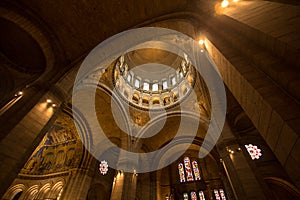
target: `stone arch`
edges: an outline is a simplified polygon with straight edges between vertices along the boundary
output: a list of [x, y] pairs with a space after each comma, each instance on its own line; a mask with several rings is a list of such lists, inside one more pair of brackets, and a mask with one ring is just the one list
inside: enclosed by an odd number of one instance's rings
[[12, 200], [19, 200], [23, 192], [24, 191], [20, 191], [16, 194], [15, 194]]
[[13, 199], [18, 193], [23, 192], [26, 190], [26, 186], [23, 184], [17, 184], [8, 189], [6, 193], [3, 198], [6, 199]]
[[47, 197], [49, 192], [50, 192], [51, 186], [51, 184], [49, 183], [47, 183], [43, 185], [40, 189], [37, 195], [37, 199], [43, 199]]
[[64, 184], [65, 186], [65, 182], [62, 178], [61, 180], [58, 180], [52, 187], [49, 193], [48, 194], [47, 198], [52, 199], [56, 199], [61, 196], [63, 190]]
[[0, 17], [9, 21], [15, 24], [28, 33], [38, 44], [42, 50], [43, 53], [45, 57], [46, 63], [46, 68], [45, 72], [47, 72], [52, 71], [54, 66], [55, 60], [55, 56], [53, 51], [53, 47], [52, 40], [50, 43], [49, 37], [48, 39], [44, 31], [49, 31], [46, 27], [42, 27], [36, 23], [35, 24], [34, 17], [30, 18], [26, 17], [21, 14], [10, 9], [4, 8], [2, 7], [0, 10], [1, 12]]
[[283, 179], [276, 177], [266, 177], [264, 179], [271, 190], [276, 200], [283, 200], [296, 199], [300, 199], [300, 193], [299, 189], [289, 182]]
[[28, 189], [24, 195], [23, 199], [25, 200], [28, 199], [35, 199], [37, 195], [39, 190], [39, 186], [38, 185], [34, 185], [32, 186]]
[[[180, 155], [185, 152], [181, 149], [183, 148], [177, 148], [181, 145], [187, 145], [193, 143], [194, 143], [200, 147], [202, 143], [206, 133], [207, 127], [208, 122], [204, 119], [197, 120], [197, 116], [194, 116], [190, 113], [186, 112], [180, 112], [181, 116], [182, 116], [186, 119], [185, 120], [194, 125], [197, 125], [193, 123], [198, 123], [198, 126], [197, 133], [193, 136], [190, 134], [177, 137], [176, 138], [173, 144], [175, 144], [173, 146], [169, 146], [165, 151], [155, 155], [155, 159], [152, 159], [156, 162], [151, 163], [160, 166], [165, 166], [164, 162], [167, 160], [173, 160], [179, 153]], [[158, 134], [157, 136], [153, 137], [148, 140], [144, 140], [143, 143], [144, 148], [150, 150], [148, 151], [155, 150], [150, 147], [155, 143], [160, 145], [161, 146], [157, 146], [156, 149], [161, 149], [173, 139], [172, 135], [168, 137], [170, 138], [165, 137], [161, 137], [160, 138]], [[147, 131], [147, 129], [151, 130], [151, 126], [155, 126], [157, 121], [161, 120], [159, 118], [148, 126], [146, 129], [142, 130], [143, 132]], [[180, 117], [178, 112], [173, 112], [171, 117], [170, 115], [170, 119], [174, 118], [176, 120], [177, 117]], [[170, 134], [173, 130], [169, 127], [165, 129], [168, 130]], [[156, 138], [157, 140], [158, 136], [161, 142], [159, 143], [154, 139]], [[199, 143], [197, 138], [201, 138], [201, 143], [200, 141]], [[191, 142], [191, 137], [195, 137], [194, 138]], [[163, 132], [166, 130], [162, 130]], [[173, 128], [175, 129], [178, 127]], [[211, 146], [212, 144], [208, 145]]]
[[[11, 52], [7, 55], [11, 55], [8, 59], [7, 63], [10, 63], [9, 66], [15, 69], [19, 72], [19, 76], [23, 77], [24, 81], [18, 83], [14, 86], [12, 90], [8, 91], [5, 101], [16, 92], [24, 89], [38, 80], [40, 80], [46, 75], [55, 70], [55, 62], [57, 55], [54, 55], [53, 46], [54, 48], [53, 41], [50, 40], [46, 34], [49, 30], [45, 27], [40, 24], [36, 23], [36, 20], [33, 15], [26, 15], [15, 10], [19, 9], [13, 5], [9, 8], [1, 7], [0, 10], [0, 19], [3, 23], [12, 28], [8, 30], [14, 30], [13, 34], [14, 33], [23, 36], [19, 38], [27, 38], [27, 48], [32, 48], [39, 59], [31, 59], [31, 56], [20, 56], [24, 53], [21, 52], [27, 53], [22, 48], [18, 48], [18, 42], [14, 42], [16, 40], [11, 40], [15, 44], [7, 48], [9, 50], [12, 46], [18, 50], [9, 51]], [[9, 32], [5, 35], [10, 38], [12, 34], [11, 35]], [[22, 58], [26, 59], [23, 62], [19, 61]], [[25, 63], [27, 63], [23, 66], [20, 66]], [[43, 76], [38, 77], [39, 74]]]
[[92, 185], [89, 190], [87, 196], [87, 200], [104, 200], [109, 199], [109, 195], [107, 191], [105, 190], [105, 186], [102, 184], [99, 183]]

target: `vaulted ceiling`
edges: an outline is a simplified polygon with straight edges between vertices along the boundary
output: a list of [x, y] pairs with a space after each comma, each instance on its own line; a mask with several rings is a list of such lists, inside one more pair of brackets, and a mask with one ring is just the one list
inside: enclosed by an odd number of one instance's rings
[[[71, 61], [81, 56], [89, 51], [96, 45], [110, 36], [130, 28], [138, 26], [154, 19], [168, 14], [191, 11], [195, 9], [201, 1], [189, 0], [143, 0], [145, 1], [129, 0], [125, 1], [115, 0], [108, 1], [86, 0], [70, 1], [72, 0], [56, 1], [22, 0], [24, 1], [11, 1], [8, 3], [16, 6], [25, 13], [34, 16], [38, 22], [45, 24], [52, 35], [50, 37], [57, 38], [60, 44], [64, 49], [67, 59]], [[212, 9], [214, 0], [209, 2]], [[205, 2], [203, 6], [207, 6]], [[198, 9], [198, 14], [201, 12]]]

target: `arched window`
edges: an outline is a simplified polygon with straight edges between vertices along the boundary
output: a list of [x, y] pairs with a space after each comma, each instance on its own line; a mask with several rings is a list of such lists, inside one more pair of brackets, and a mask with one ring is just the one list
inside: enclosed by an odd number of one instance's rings
[[191, 194], [191, 200], [197, 200], [197, 196], [195, 191], [192, 191]]
[[214, 189], [214, 193], [215, 197], [216, 200], [221, 200], [220, 197], [219, 193], [217, 189]]
[[14, 196], [12, 200], [19, 200], [20, 196], [22, 195], [22, 191], [19, 192]]
[[204, 192], [203, 191], [199, 191], [199, 199], [201, 200], [205, 200]]
[[181, 163], [178, 164], [178, 169], [180, 180], [180, 182], [184, 182], [186, 181], [190, 182], [196, 180], [194, 181], [201, 180], [201, 178], [200, 173], [197, 161], [193, 161], [191, 166], [190, 158], [189, 157], [185, 157], [184, 160], [184, 165]]
[[163, 90], [167, 89], [168, 87], [167, 81], [166, 80], [162, 82]]
[[149, 87], [150, 89], [149, 85], [150, 86], [148, 82], [144, 82], [143, 85], [143, 90], [148, 91], [149, 91]]
[[223, 189], [219, 189], [220, 197], [221, 195], [221, 200], [226, 200], [225, 193]]
[[180, 178], [180, 182], [185, 182], [185, 177], [183, 164], [181, 163], [179, 164], [178, 165], [178, 169]]
[[183, 200], [188, 200], [188, 193], [183, 193]]
[[134, 84], [136, 88], [139, 88], [140, 86], [140, 81], [137, 79], [135, 79], [135, 83]]
[[189, 157], [185, 157], [184, 159], [184, 163], [186, 174], [186, 180], [189, 181], [194, 181], [193, 175], [192, 171]]
[[[188, 182], [197, 181], [201, 180], [201, 171], [199, 167], [198, 163], [196, 160], [192, 160], [187, 156], [183, 158], [183, 163], [179, 163], [178, 165], [178, 169], [180, 181], [181, 183]], [[183, 197], [184, 200], [206, 200], [205, 195], [205, 193], [210, 191], [206, 191], [202, 184], [198, 185], [191, 184], [191, 190], [193, 191], [187, 192], [186, 191], [182, 193]], [[214, 200], [226, 200], [226, 195], [224, 189], [220, 188], [222, 184], [220, 183], [217, 188], [213, 189], [213, 192]]]
[[152, 91], [155, 91], [153, 92], [158, 91], [158, 83], [153, 83], [152, 87]]
[[226, 200], [226, 198], [225, 193], [223, 189], [219, 189], [218, 191], [218, 189], [214, 189], [214, 195], [216, 200]]
[[194, 174], [195, 180], [200, 180], [201, 179], [200, 175], [197, 161], [193, 161], [192, 164]]

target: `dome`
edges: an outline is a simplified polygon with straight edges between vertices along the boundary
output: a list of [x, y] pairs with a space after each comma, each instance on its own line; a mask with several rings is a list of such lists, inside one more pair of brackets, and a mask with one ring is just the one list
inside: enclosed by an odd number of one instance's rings
[[187, 96], [194, 85], [196, 75], [195, 70], [186, 54], [180, 56], [164, 50], [152, 49], [140, 49], [123, 54], [118, 58], [113, 70], [113, 82], [119, 96], [124, 100], [134, 107], [146, 110], [166, 109], [175, 106]]

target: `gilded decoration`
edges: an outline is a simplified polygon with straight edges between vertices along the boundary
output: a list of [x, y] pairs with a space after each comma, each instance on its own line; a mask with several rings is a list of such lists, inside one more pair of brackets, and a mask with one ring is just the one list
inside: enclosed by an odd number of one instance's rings
[[74, 123], [71, 117], [64, 113], [58, 117], [58, 118], [52, 126], [48, 131], [40, 144], [25, 165], [21, 172], [23, 174], [37, 174], [35, 175], [43, 174], [47, 174], [65, 171], [71, 168], [78, 166], [81, 156], [82, 149], [82, 145], [77, 135]]

